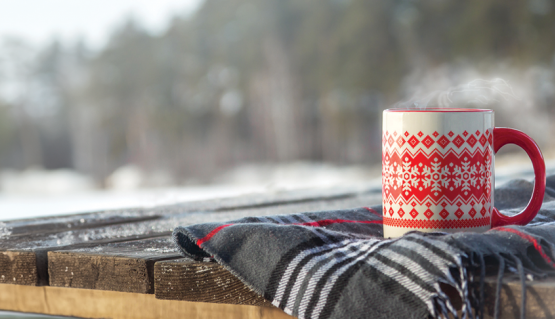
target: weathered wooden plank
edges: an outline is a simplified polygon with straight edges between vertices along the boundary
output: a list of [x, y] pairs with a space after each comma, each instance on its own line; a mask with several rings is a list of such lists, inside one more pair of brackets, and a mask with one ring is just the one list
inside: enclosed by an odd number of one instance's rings
[[126, 210], [110, 211], [59, 217], [40, 218], [25, 220], [9, 221], [0, 223], [0, 239], [13, 239], [19, 237], [27, 236], [31, 234], [37, 234], [46, 235], [71, 230], [77, 230], [126, 223], [154, 220], [161, 217], [160, 213], [155, 210], [133, 209]]
[[37, 257], [36, 253], [29, 251], [5, 251], [0, 254], [0, 283], [9, 283], [25, 285], [36, 285], [38, 276]]
[[[113, 244], [97, 245], [87, 248], [48, 252], [48, 268], [50, 276], [50, 285], [95, 289], [101, 289], [145, 293], [152, 293], [153, 282], [152, 277], [146, 275], [153, 272], [153, 262], [178, 256], [175, 247], [169, 238], [164, 239], [135, 241]], [[181, 226], [199, 222], [222, 221], [248, 216], [273, 215], [321, 210], [358, 207], [375, 203], [381, 200], [380, 194], [343, 199], [317, 201], [239, 210], [234, 210], [226, 212], [198, 214], [177, 221]], [[163, 219], [155, 222], [158, 228]], [[171, 224], [171, 229], [176, 226]]]
[[117, 224], [152, 220], [171, 215], [197, 211], [219, 211], [270, 206], [288, 203], [302, 202], [351, 197], [361, 193], [380, 191], [376, 188], [362, 188], [338, 188], [323, 190], [305, 190], [245, 195], [236, 197], [187, 202], [153, 207], [142, 207], [91, 212], [67, 215], [5, 221], [0, 223], [0, 240], [33, 234], [51, 234], [64, 231], [91, 228]]
[[173, 241], [170, 237], [159, 238], [101, 245], [91, 248], [78, 249], [67, 251], [48, 251], [48, 261], [49, 281], [51, 286], [81, 288], [143, 293], [154, 293], [153, 281], [154, 263], [159, 260], [180, 258], [181, 257]]
[[104, 243], [127, 241], [135, 239], [159, 237], [169, 235], [174, 227], [185, 220], [178, 218], [172, 218], [159, 224], [152, 221], [134, 224], [122, 224], [88, 230], [72, 231], [45, 236], [33, 236], [29, 242], [23, 239], [16, 239], [0, 244], [0, 283], [31, 285], [48, 285], [47, 258], [47, 252], [53, 250], [75, 248], [92, 247]]
[[[526, 282], [526, 318], [555, 318], [555, 278], [548, 278], [540, 280]], [[521, 300], [521, 282], [514, 276], [508, 276], [503, 281], [500, 297], [500, 311], [499, 318], [520, 318]], [[496, 281], [495, 278], [488, 278], [485, 291], [486, 301], [485, 311], [487, 316], [493, 317], [494, 313]]]
[[[88, 318], [119, 318], [123, 319], [132, 318], [213, 318], [217, 319], [226, 318], [291, 318], [276, 308], [268, 307], [256, 307], [241, 305], [177, 301], [183, 299], [165, 300], [155, 299], [153, 295], [84, 289], [71, 289], [55, 287], [37, 287], [0, 284], [0, 310], [28, 312], [54, 315], [73, 316]], [[527, 282], [527, 318], [555, 318], [555, 279]], [[501, 318], [515, 319], [520, 318], [520, 284], [513, 280], [504, 280], [501, 297]], [[493, 314], [493, 304], [495, 279], [489, 277], [486, 287], [486, 318], [490, 318]], [[159, 262], [167, 264], [171, 262]]]
[[265, 306], [269, 306], [272, 304], [245, 285], [222, 266], [216, 263], [209, 263], [197, 262], [187, 259], [180, 259], [176, 260], [156, 262], [154, 270], [155, 276], [155, 292], [156, 298], [166, 300], [182, 300], [198, 302], [205, 302]]
[[159, 319], [176, 318], [199, 319], [281, 319], [294, 318], [274, 307], [259, 307], [240, 305], [205, 303], [199, 303], [163, 300], [156, 299], [153, 294], [140, 294], [84, 289], [72, 289], [46, 286], [38, 287], [0, 284], [0, 310], [14, 311], [86, 318], [139, 319]]

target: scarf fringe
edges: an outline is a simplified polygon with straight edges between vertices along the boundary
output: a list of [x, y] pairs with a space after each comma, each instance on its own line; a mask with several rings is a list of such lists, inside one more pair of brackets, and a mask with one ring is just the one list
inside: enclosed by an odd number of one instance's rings
[[[454, 276], [443, 278], [442, 282], [454, 288], [462, 302], [460, 309], [456, 309], [453, 305], [449, 293], [444, 291], [439, 284], [437, 287], [437, 294], [434, 298], [433, 303], [435, 306], [431, 318], [480, 319], [485, 318], [485, 263], [483, 254], [476, 254], [478, 261], [471, 257], [466, 266], [464, 264], [466, 257], [462, 257], [456, 267], [452, 269], [454, 273], [460, 274], [455, 280]], [[500, 319], [500, 301], [501, 289], [506, 269], [512, 273], [519, 275], [521, 287], [520, 318], [525, 319], [526, 315], [526, 275], [537, 273], [532, 269], [525, 268], [522, 261], [518, 256], [514, 255], [504, 256], [498, 254], [493, 256], [498, 262], [493, 319]], [[476, 285], [474, 279], [478, 267], [479, 280]], [[474, 283], [471, 290], [468, 283]], [[514, 265], [517, 267], [510, 267]]]

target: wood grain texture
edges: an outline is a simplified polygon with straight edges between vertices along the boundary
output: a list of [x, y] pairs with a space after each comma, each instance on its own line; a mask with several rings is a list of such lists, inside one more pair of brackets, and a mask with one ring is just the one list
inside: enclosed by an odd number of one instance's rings
[[[87, 248], [52, 250], [48, 254], [49, 285], [83, 288], [145, 293], [152, 293], [153, 281], [152, 272], [154, 261], [179, 257], [174, 245], [169, 238], [104, 244], [95, 244]], [[308, 211], [358, 207], [381, 201], [381, 195], [369, 195], [343, 199], [325, 200], [243, 209], [220, 212], [210, 212], [195, 214], [186, 214], [182, 219], [171, 219], [171, 223], [165, 219], [142, 223], [147, 225], [135, 225], [135, 229], [142, 229], [149, 234], [170, 234], [164, 231], [164, 227], [171, 229], [179, 225], [188, 225], [200, 222], [224, 221], [249, 216], [274, 215]], [[152, 233], [152, 228], [161, 229], [161, 233]], [[161, 227], [162, 223], [168, 222], [167, 226]], [[121, 232], [127, 231], [121, 228]]]
[[26, 236], [33, 234], [47, 235], [65, 231], [91, 228], [117, 224], [137, 222], [157, 219], [161, 216], [157, 210], [129, 209], [127, 210], [107, 211], [92, 213], [65, 216], [18, 220], [4, 222], [0, 224], [0, 239], [12, 239]]
[[346, 187], [319, 190], [303, 190], [244, 195], [235, 197], [178, 203], [170, 205], [161, 205], [153, 207], [142, 207], [88, 212], [76, 214], [14, 220], [0, 222], [0, 244], [3, 239], [12, 239], [18, 236], [25, 236], [31, 234], [39, 234], [44, 235], [73, 230], [92, 228], [123, 223], [137, 222], [156, 219], [166, 216], [198, 211], [220, 211], [271, 206], [287, 203], [314, 201], [325, 199], [344, 198], [350, 197], [367, 192], [374, 192], [380, 189], [372, 186]]
[[[526, 319], [537, 318], [555, 318], [555, 278], [550, 278], [539, 281], [530, 281], [526, 282]], [[514, 276], [508, 276], [503, 281], [500, 297], [500, 314], [499, 318], [520, 318], [521, 300], [521, 285], [519, 280]], [[496, 281], [492, 278], [488, 278], [485, 291], [486, 301], [485, 311], [487, 316], [493, 317], [494, 312]]]
[[172, 300], [180, 300], [200, 302], [222, 303], [244, 305], [271, 306], [271, 303], [253, 291], [223, 267], [216, 263], [209, 263], [197, 262], [187, 259], [182, 259], [178, 260], [156, 262], [154, 272], [155, 280], [155, 294], [157, 299]]
[[28, 285], [38, 285], [37, 264], [37, 255], [33, 252], [24, 252], [26, 251], [16, 252], [5, 251], [0, 253], [0, 282], [5, 283]]
[[48, 251], [48, 266], [50, 286], [106, 290], [141, 293], [154, 293], [154, 262], [162, 260], [180, 258], [180, 255], [170, 237], [159, 238], [102, 245], [91, 248], [87, 248], [64, 251]]
[[14, 311], [86, 318], [140, 319], [159, 319], [176, 318], [199, 319], [283, 319], [294, 318], [273, 307], [260, 307], [240, 305], [186, 302], [180, 301], [158, 300], [154, 295], [83, 289], [51, 287], [37, 287], [0, 284], [0, 310]]

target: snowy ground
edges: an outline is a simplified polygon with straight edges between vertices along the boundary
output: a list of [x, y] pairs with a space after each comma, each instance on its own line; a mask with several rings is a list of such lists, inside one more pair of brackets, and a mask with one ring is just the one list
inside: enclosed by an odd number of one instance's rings
[[[343, 185], [347, 186], [370, 185], [379, 186], [379, 168], [341, 167], [301, 162], [282, 165], [252, 165], [244, 166], [218, 177], [215, 184], [199, 186], [144, 188], [127, 187], [105, 190], [92, 189], [79, 179], [65, 173], [25, 172], [19, 181], [12, 172], [5, 192], [0, 192], [0, 220], [5, 220], [103, 210], [134, 207], [144, 207], [183, 202], [261, 193], [272, 193], [296, 189], [336, 187]], [[119, 185], [129, 185], [134, 184], [123, 181]], [[129, 176], [129, 180], [137, 180], [137, 176]], [[46, 185], [42, 191], [37, 185]], [[75, 187], [71, 186], [72, 181], [76, 181]]]
[[94, 191], [64, 194], [49, 195], [35, 194], [0, 194], [0, 220], [5, 220], [44, 216], [72, 214], [84, 212], [112, 209], [135, 207], [143, 207], [214, 198], [229, 197], [260, 192], [256, 187], [234, 186], [223, 186], [218, 186], [173, 188], [145, 189], [130, 191]]
[[[153, 188], [99, 190], [76, 187], [73, 191], [71, 186], [63, 183], [31, 178], [32, 183], [31, 192], [17, 191], [0, 192], [0, 220], [6, 220], [53, 215], [72, 214], [82, 212], [134, 207], [145, 207], [198, 200], [238, 196], [247, 194], [268, 193], [307, 188], [323, 188], [343, 186], [355, 186], [380, 187], [380, 168], [348, 167], [338, 167], [330, 165], [307, 163], [302, 162], [283, 165], [253, 165], [240, 167], [219, 177], [214, 185]], [[496, 166], [496, 186], [516, 178], [533, 179], [533, 171], [530, 163], [525, 161], [501, 159]], [[42, 192], [38, 191], [36, 184], [51, 185], [66, 185], [53, 192], [52, 187]], [[548, 175], [555, 174], [555, 160], [546, 161]]]

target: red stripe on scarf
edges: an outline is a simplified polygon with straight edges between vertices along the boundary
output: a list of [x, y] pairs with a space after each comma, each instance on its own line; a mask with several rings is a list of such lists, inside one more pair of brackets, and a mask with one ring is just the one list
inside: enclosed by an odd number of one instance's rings
[[382, 217], [382, 215], [378, 213], [378, 212], [371, 208], [367, 207], [362, 207], [368, 210], [370, 212], [378, 216]]
[[314, 221], [316, 222], [297, 223], [291, 224], [294, 225], [310, 226], [317, 227], [321, 227], [326, 226], [331, 224], [342, 223], [353, 223], [374, 224], [383, 224], [383, 221], [378, 220], [376, 221], [358, 221], [354, 220], [334, 219], [336, 220], [329, 219], [325, 219], [327, 220]]
[[[340, 223], [351, 223], [374, 224], [383, 224], [383, 221], [379, 220], [375, 221], [361, 221], [351, 220], [337, 219], [333, 220], [331, 219], [322, 220], [313, 222], [300, 223], [286, 224], [284, 225], [299, 225], [303, 226], [322, 227], [333, 224]], [[220, 231], [225, 228], [235, 224], [225, 224], [227, 225], [222, 225], [218, 227], [213, 230], [207, 235], [201, 239], [197, 240], [196, 244], [200, 247], [201, 245], [209, 240]], [[370, 211], [372, 209], [366, 208]]]
[[542, 247], [535, 238], [527, 234], [521, 232], [517, 230], [510, 228], [500, 227], [496, 227], [498, 228], [494, 228], [494, 230], [503, 231], [513, 233], [530, 242], [534, 245], [534, 247], [539, 253], [546, 262], [551, 266], [555, 268], [555, 264], [551, 259], [544, 251]]
[[217, 233], [221, 230], [229, 226], [233, 225], [235, 224], [227, 224], [218, 227], [211, 231], [209, 234], [202, 238], [198, 240], [197, 241], [196, 243], [199, 247], [204, 243], [209, 240]]

